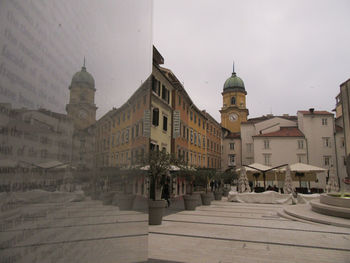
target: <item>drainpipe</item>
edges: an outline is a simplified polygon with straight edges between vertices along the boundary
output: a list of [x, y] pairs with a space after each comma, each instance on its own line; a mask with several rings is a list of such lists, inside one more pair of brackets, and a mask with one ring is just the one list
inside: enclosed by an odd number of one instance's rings
[[306, 137], [305, 138], [306, 144], [307, 158], [307, 164], [309, 164], [309, 152], [308, 141]]
[[333, 125], [334, 133], [333, 131], [334, 140], [335, 156], [336, 168], [336, 172], [338, 180], [339, 190], [340, 188], [340, 179], [338, 167], [338, 159], [336, 139], [336, 130], [334, 120], [333, 118]]

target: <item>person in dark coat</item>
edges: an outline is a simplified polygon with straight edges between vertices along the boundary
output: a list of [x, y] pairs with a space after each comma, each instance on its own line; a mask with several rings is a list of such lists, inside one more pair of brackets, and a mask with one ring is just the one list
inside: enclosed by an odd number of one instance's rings
[[211, 191], [212, 192], [213, 192], [214, 186], [214, 182], [212, 179], [210, 183]]
[[170, 199], [169, 201], [170, 195], [169, 184], [168, 180], [166, 180], [164, 185], [163, 187], [162, 194], [162, 198], [164, 198], [167, 202], [168, 208], [170, 205]]

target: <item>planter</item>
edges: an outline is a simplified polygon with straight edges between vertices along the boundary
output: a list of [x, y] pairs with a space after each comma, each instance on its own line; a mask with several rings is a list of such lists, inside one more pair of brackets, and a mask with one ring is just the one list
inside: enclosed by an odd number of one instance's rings
[[162, 223], [163, 211], [166, 206], [166, 200], [149, 200], [148, 205], [149, 203], [149, 225], [159, 225]]
[[101, 194], [101, 198], [103, 205], [111, 205], [114, 197], [116, 193], [117, 192], [111, 191], [113, 192], [105, 192]]
[[215, 200], [222, 200], [222, 191], [216, 191], [215, 190], [214, 195]]
[[224, 197], [228, 197], [229, 191], [229, 189], [225, 189], [227, 188], [223, 189], [223, 195]]
[[184, 195], [183, 198], [184, 198], [185, 210], [195, 210], [196, 207], [198, 203], [198, 197], [200, 196], [188, 195]]
[[112, 204], [118, 206], [120, 210], [131, 210], [133, 206], [133, 202], [135, 198], [135, 195], [127, 194], [116, 194], [113, 199]]
[[196, 200], [196, 206], [201, 206], [202, 204], [201, 194], [204, 192], [193, 192], [192, 195]]
[[100, 195], [100, 192], [92, 192], [91, 195], [91, 199], [94, 200], [98, 200]]
[[202, 204], [205, 205], [209, 205], [211, 204], [212, 196], [213, 196], [212, 193], [202, 193], [201, 196]]

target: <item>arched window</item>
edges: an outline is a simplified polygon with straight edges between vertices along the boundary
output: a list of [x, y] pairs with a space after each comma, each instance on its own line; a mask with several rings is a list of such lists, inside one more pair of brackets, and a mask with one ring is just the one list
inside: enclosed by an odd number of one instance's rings
[[235, 105], [236, 103], [236, 97], [231, 97], [231, 105]]

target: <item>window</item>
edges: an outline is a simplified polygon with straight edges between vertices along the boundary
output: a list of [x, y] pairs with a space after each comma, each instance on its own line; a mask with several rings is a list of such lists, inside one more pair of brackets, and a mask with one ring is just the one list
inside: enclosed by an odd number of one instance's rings
[[235, 105], [236, 103], [236, 97], [231, 97], [231, 105]]
[[205, 148], [205, 137], [203, 135], [203, 148]]
[[154, 108], [153, 110], [152, 117], [152, 123], [154, 126], [158, 126], [159, 124], [159, 110], [158, 108]]
[[300, 163], [305, 163], [306, 159], [306, 155], [304, 154], [298, 154], [297, 157], [297, 161]]
[[322, 138], [323, 140], [323, 146], [329, 148], [331, 147], [331, 142], [329, 137], [324, 137]]
[[234, 154], [230, 154], [228, 157], [228, 163], [229, 161], [228, 165], [230, 166], [234, 166], [235, 164], [235, 155]]
[[135, 137], [138, 137], [139, 135], [139, 124], [136, 124], [135, 133]]
[[234, 143], [231, 143], [229, 144], [230, 150], [234, 150]]
[[247, 143], [246, 145], [247, 149], [247, 153], [252, 153], [252, 150], [253, 146], [252, 148], [253, 144], [251, 143]]
[[167, 90], [165, 86], [166, 85], [162, 85], [162, 99], [166, 100], [167, 98]]
[[271, 166], [271, 154], [263, 154], [264, 162], [265, 165], [270, 166]]
[[298, 149], [303, 149], [304, 147], [304, 141], [302, 140], [298, 140]]
[[130, 142], [129, 141], [129, 129], [126, 129], [126, 143]]
[[190, 135], [190, 142], [193, 143], [193, 131], [191, 128]]
[[132, 133], [131, 138], [134, 139], [134, 127], [132, 127]]
[[198, 118], [198, 125], [200, 128], [201, 124], [201, 120], [202, 119]]
[[192, 122], [193, 118], [193, 113], [194, 112], [190, 111], [190, 119]]
[[331, 162], [331, 157], [329, 156], [324, 156], [324, 166], [330, 166]]
[[166, 131], [167, 131], [167, 119], [169, 119], [165, 116], [163, 116], [163, 130]]
[[327, 118], [322, 118], [322, 124], [323, 126], [327, 126], [328, 125], [327, 120]]
[[183, 138], [186, 138], [186, 128], [187, 127], [183, 126]]
[[178, 95], [178, 105], [181, 105], [181, 97], [182, 96]]
[[197, 118], [195, 117], [197, 117], [195, 113], [194, 116], [194, 123], [196, 123]]
[[194, 144], [197, 145], [197, 133], [198, 132], [194, 131]]
[[160, 97], [160, 82], [156, 79], [153, 77], [152, 78], [152, 91], [159, 95]]
[[264, 140], [264, 149], [269, 149], [270, 147], [269, 140]]
[[156, 144], [152, 142], [150, 144], [150, 149], [151, 151], [155, 151], [156, 149]]
[[198, 134], [198, 145], [200, 148], [201, 144], [201, 136], [202, 135]]

